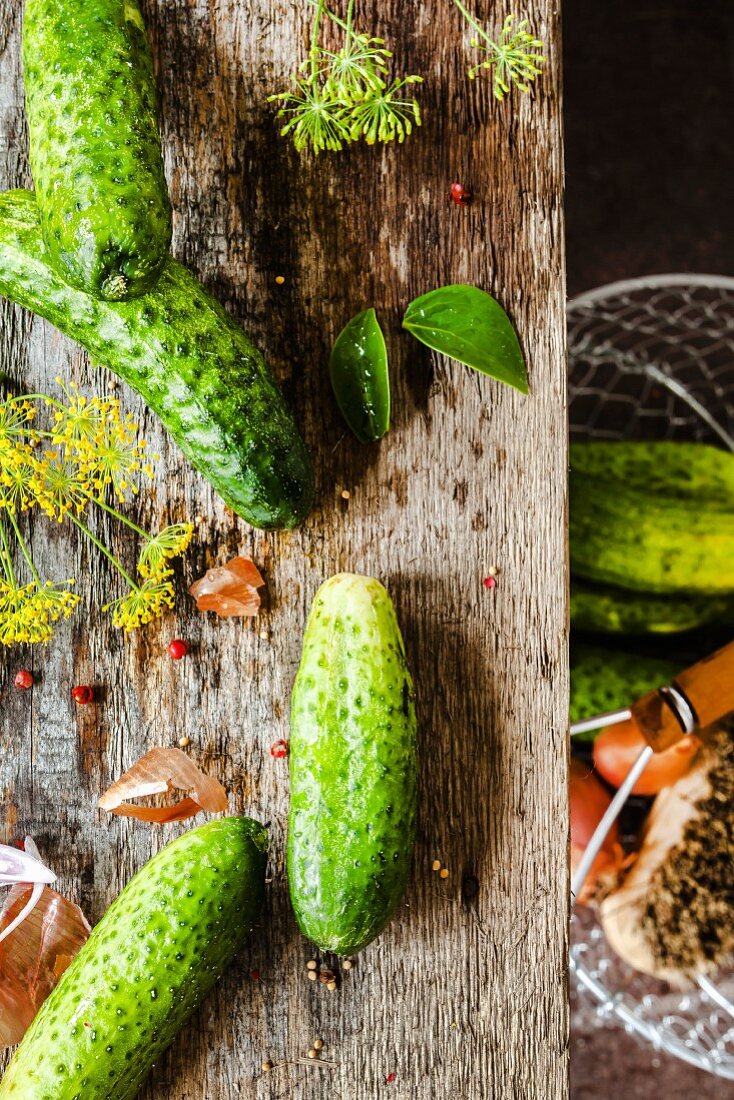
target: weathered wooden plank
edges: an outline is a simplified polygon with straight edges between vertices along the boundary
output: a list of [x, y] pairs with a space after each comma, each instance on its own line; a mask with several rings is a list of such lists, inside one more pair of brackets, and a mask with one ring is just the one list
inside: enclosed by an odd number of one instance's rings
[[[309, 162], [279, 140], [265, 95], [284, 86], [303, 39], [309, 6], [266, 0], [149, 0], [146, 7], [158, 65], [167, 169], [176, 211], [174, 248], [257, 337], [298, 410], [317, 463], [320, 500], [308, 524], [294, 535], [263, 535], [232, 519], [127, 392], [164, 461], [164, 473], [138, 506], [145, 522], [202, 516], [180, 583], [180, 606], [158, 627], [126, 639], [110, 629], [98, 608], [116, 585], [107, 566], [65, 530], [36, 524], [33, 549], [54, 576], [76, 574], [86, 607], [44, 652], [4, 654], [0, 664], [2, 840], [30, 830], [94, 920], [140, 864], [174, 832], [101, 817], [93, 807], [103, 785], [146, 749], [191, 735], [191, 751], [219, 773], [233, 793], [232, 806], [271, 821], [274, 855], [267, 915], [241, 960], [158, 1068], [144, 1096], [185, 1100], [284, 1097], [371, 1100], [385, 1091], [401, 1100], [441, 1097], [563, 1100], [567, 1074], [566, 939], [567, 925], [565, 468], [566, 456], [559, 24], [555, 6], [534, 0], [527, 12], [548, 46], [549, 68], [534, 97], [493, 103], [486, 82], [467, 83], [461, 23], [452, 8], [389, 0], [378, 12], [361, 4], [363, 24], [390, 39], [400, 68], [424, 74], [425, 125], [403, 148], [353, 149]], [[319, 582], [339, 568], [371, 572], [388, 584], [397, 605], [417, 681], [422, 753], [421, 833], [413, 881], [397, 919], [331, 993], [304, 976], [309, 955], [289, 911], [282, 867], [288, 768], [270, 756], [270, 743], [288, 735], [287, 710], [307, 608]], [[515, 317], [530, 367], [532, 396], [528, 399], [454, 364], [436, 362], [399, 330], [400, 313], [412, 296], [448, 281], [473, 281], [496, 293]], [[383, 444], [365, 449], [346, 435], [329, 394], [324, 366], [330, 342], [349, 315], [375, 304], [388, 334], [394, 385], [394, 425]], [[51, 385], [59, 372], [98, 392], [106, 379], [49, 327], [2, 305], [1, 368], [35, 389]], [[258, 623], [216, 622], [193, 613], [183, 585], [236, 550], [251, 554], [267, 573], [271, 607]], [[28, 183], [19, 59], [19, 14], [16, 0], [0, 0], [0, 187]], [[448, 207], [444, 194], [457, 173], [475, 188], [478, 198], [467, 210]], [[101, 702], [74, 709], [67, 692], [79, 681], [100, 685]], [[11, 674], [25, 662], [41, 675], [32, 693], [14, 693]], [[177, 634], [195, 643], [186, 662], [170, 663], [165, 643]], [[298, 1062], [319, 1034], [331, 1067]], [[491, 564], [500, 567], [497, 589], [487, 592], [480, 582]], [[125, 558], [132, 551], [118, 531], [101, 524]], [[435, 857], [451, 869], [444, 883], [429, 871]], [[265, 1056], [279, 1067], [265, 1078], [258, 1067]]]

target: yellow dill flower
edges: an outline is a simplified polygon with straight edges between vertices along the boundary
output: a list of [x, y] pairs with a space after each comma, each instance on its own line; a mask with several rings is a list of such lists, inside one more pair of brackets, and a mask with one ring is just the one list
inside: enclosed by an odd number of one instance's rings
[[36, 408], [30, 401], [18, 398], [10, 398], [0, 403], [0, 452], [2, 452], [4, 443], [11, 446], [17, 441], [28, 439], [32, 434], [29, 429], [29, 425], [36, 415]]
[[[68, 618], [81, 599], [78, 594], [51, 582], [48, 581], [41, 585], [37, 585], [34, 601], [35, 610], [39, 616], [44, 615], [49, 623], [56, 623], [62, 618]], [[75, 582], [72, 578], [65, 582], [67, 586], [72, 587]]]
[[193, 523], [176, 523], [164, 528], [154, 536], [150, 536], [139, 557], [137, 569], [143, 577], [156, 578], [166, 575], [167, 563], [174, 558], [183, 554], [190, 544], [193, 533]]
[[136, 494], [138, 490], [136, 482], [137, 475], [142, 472], [152, 476], [152, 468], [146, 460], [146, 441], [137, 438], [137, 425], [128, 417], [124, 420], [108, 421], [105, 431], [97, 437], [85, 456], [94, 487], [100, 493], [110, 488], [118, 500], [125, 501], [129, 493]]
[[[49, 582], [43, 584], [35, 580], [25, 586], [0, 580], [0, 644], [9, 645], [20, 643], [47, 643], [53, 635], [53, 625], [62, 617], [67, 618], [79, 601], [79, 596]], [[68, 586], [74, 583], [68, 580]]]
[[163, 578], [170, 575], [170, 571], [155, 578], [148, 579], [140, 586], [135, 586], [124, 596], [104, 606], [103, 611], [112, 610], [114, 626], [130, 631], [159, 617], [174, 606], [174, 591], [171, 582]]
[[119, 419], [119, 402], [113, 398], [89, 398], [80, 394], [75, 384], [64, 385], [60, 377], [57, 382], [67, 398], [67, 404], [55, 406], [54, 419], [53, 442], [65, 446], [68, 450], [85, 452], [86, 445], [91, 444], [104, 433], [107, 423], [111, 420]]
[[34, 596], [36, 589], [36, 582], [22, 586], [0, 581], [0, 644], [7, 645], [23, 642], [32, 643], [48, 641], [52, 634], [52, 628], [44, 617], [37, 617], [34, 608]]
[[14, 443], [0, 440], [0, 507], [13, 512], [19, 512], [38, 502], [37, 483], [43, 464], [34, 455], [28, 444], [18, 442]]
[[88, 505], [93, 484], [87, 471], [74, 460], [55, 452], [46, 452], [38, 463], [38, 469], [33, 481], [33, 488], [39, 505], [48, 516], [61, 522], [70, 513], [81, 514]]

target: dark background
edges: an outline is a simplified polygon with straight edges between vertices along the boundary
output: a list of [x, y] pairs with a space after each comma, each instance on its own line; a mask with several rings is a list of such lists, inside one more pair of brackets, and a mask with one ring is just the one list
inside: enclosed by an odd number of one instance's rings
[[[649, 0], [637, 3], [620, 0], [563, 0], [564, 30], [567, 260], [569, 296], [618, 279], [663, 272], [734, 273], [734, 0]], [[665, 1096], [666, 1100], [723, 1100], [732, 1085], [634, 1042], [620, 1029], [576, 1028], [572, 1043], [572, 1100], [648, 1100], [652, 1096]]]

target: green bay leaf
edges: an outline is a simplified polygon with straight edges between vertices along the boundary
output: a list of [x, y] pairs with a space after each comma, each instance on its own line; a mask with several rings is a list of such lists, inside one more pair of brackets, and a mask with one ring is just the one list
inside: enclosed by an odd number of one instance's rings
[[364, 443], [377, 441], [388, 431], [390, 424], [390, 389], [387, 351], [383, 334], [374, 309], [370, 308], [352, 318], [337, 337], [330, 356], [329, 371], [332, 385], [337, 402], [346, 422], [359, 440]]
[[428, 347], [513, 387], [526, 395], [529, 391], [527, 373], [523, 356], [515, 330], [506, 313], [495, 299], [479, 288], [470, 285], [454, 284], [426, 293], [410, 303], [403, 318], [403, 327]]

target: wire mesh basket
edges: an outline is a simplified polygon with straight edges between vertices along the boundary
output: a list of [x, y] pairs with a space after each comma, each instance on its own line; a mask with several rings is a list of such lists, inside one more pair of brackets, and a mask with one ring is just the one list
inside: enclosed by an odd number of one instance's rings
[[[683, 274], [657, 276], [614, 283], [577, 297], [568, 306], [570, 434], [572, 440], [595, 439], [693, 440], [716, 444], [734, 451], [734, 279]], [[717, 1076], [734, 1081], [734, 965], [728, 965], [683, 993], [632, 969], [612, 951], [591, 909], [577, 910], [572, 917], [570, 967], [578, 993], [577, 1012], [592, 1008], [599, 1020], [622, 1024], [630, 1034]]]

